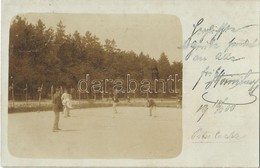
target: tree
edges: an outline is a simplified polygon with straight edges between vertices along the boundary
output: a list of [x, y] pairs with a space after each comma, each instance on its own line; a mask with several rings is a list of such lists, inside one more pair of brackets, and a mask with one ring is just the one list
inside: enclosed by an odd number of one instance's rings
[[[28, 96], [32, 98], [36, 98], [38, 93], [37, 88], [43, 83], [44, 85], [42, 93], [42, 98], [47, 98], [51, 85], [70, 87], [76, 88], [79, 80], [84, 78], [87, 73], [94, 79], [118, 79], [116, 78], [124, 79], [128, 73], [135, 79], [139, 81], [146, 79], [152, 81], [159, 78], [166, 79], [171, 75], [178, 74], [178, 79], [182, 79], [182, 62], [174, 62], [170, 65], [169, 61], [165, 53], [162, 53], [157, 61], [146, 54], [142, 52], [138, 54], [133, 51], [124, 51], [117, 48], [116, 41], [106, 39], [103, 46], [97, 36], [88, 31], [82, 36], [77, 30], [72, 34], [66, 34], [65, 27], [61, 21], [58, 23], [55, 31], [51, 28], [46, 28], [45, 24], [40, 20], [35, 24], [28, 23], [26, 19], [18, 16], [12, 22], [10, 29], [9, 58], [9, 67], [10, 81], [9, 86], [13, 81], [16, 92], [16, 100], [19, 93], [23, 98], [23, 92], [26, 84], [28, 84]], [[182, 83], [178, 82], [178, 88], [182, 89]], [[136, 93], [136, 96], [147, 96], [140, 93]]]
[[106, 38], [104, 48], [106, 52], [111, 53], [120, 52], [120, 49], [118, 49], [116, 43], [114, 39], [111, 40], [107, 39]]
[[182, 62], [178, 62], [174, 61], [171, 66], [171, 71], [174, 76], [177, 75], [176, 78], [177, 76], [177, 82], [176, 80], [178, 92], [181, 92], [182, 90], [182, 86], [183, 72], [182, 74], [183, 70], [183, 66]]
[[171, 73], [170, 64], [168, 59], [165, 53], [163, 52], [160, 56], [159, 60], [158, 61], [158, 65], [159, 77], [162, 79], [167, 79]]

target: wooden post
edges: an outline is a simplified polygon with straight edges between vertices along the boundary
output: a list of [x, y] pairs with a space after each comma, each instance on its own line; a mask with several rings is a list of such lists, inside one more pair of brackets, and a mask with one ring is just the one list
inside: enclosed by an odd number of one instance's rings
[[53, 84], [51, 87], [51, 100], [53, 100], [54, 91]]
[[111, 102], [111, 92], [108, 93], [108, 99], [110, 105]]
[[42, 93], [43, 83], [39, 89], [38, 88], [39, 94], [39, 107], [41, 104], [41, 95]]
[[79, 97], [78, 95], [79, 105], [80, 103], [81, 97], [81, 93], [79, 89], [78, 91]]
[[[38, 88], [39, 96], [39, 106], [38, 106], [40, 110], [41, 101], [41, 95], [43, 87], [43, 83], [41, 86], [41, 87]], [[41, 111], [39, 110], [38, 110], [39, 113]]]
[[12, 106], [14, 109], [15, 105], [14, 100], [15, 102], [14, 95], [14, 84], [12, 82]]
[[25, 92], [26, 105], [28, 108], [28, 90], [27, 92], [28, 88], [27, 83], [26, 84], [26, 89], [25, 87], [26, 94]]

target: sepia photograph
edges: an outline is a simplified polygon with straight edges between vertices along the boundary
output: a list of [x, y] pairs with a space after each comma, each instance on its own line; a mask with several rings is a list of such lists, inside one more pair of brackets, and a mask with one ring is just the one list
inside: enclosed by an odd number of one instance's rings
[[259, 167], [259, 29], [259, 2], [245, 0], [235, 1], [221, 0], [217, 1], [197, 0], [193, 1], [185, 0], [97, 0], [1, 0], [1, 6], [1, 74], [0, 165], [6, 167], [168, 167]]
[[21, 13], [13, 17], [9, 29], [9, 61], [8, 84], [8, 133], [7, 137], [8, 149], [11, 155], [17, 158], [56, 159], [168, 159], [177, 157], [182, 151], [183, 143], [183, 122], [182, 104], [183, 86], [182, 82], [183, 76], [182, 49], [183, 39], [182, 26], [178, 17], [173, 15], [153, 14], [88, 14], [42, 13]]

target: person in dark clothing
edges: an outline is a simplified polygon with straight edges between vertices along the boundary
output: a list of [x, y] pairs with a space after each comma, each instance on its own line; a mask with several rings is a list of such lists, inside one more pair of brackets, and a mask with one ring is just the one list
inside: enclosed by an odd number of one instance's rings
[[61, 90], [60, 88], [56, 88], [56, 91], [54, 95], [53, 96], [53, 109], [55, 116], [53, 128], [53, 132], [57, 132], [57, 131], [61, 130], [58, 125], [59, 125], [60, 112], [63, 111], [63, 107], [61, 99]]
[[[150, 116], [153, 116], [152, 112], [153, 110], [156, 106], [156, 104], [153, 99], [151, 99], [147, 98], [147, 102], [146, 106], [149, 108]], [[154, 117], [156, 117], [155, 114]]]

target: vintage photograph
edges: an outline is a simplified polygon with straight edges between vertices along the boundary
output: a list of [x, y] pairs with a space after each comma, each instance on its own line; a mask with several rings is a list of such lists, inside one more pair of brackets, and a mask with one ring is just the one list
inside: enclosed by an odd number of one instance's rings
[[13, 17], [10, 26], [9, 42], [8, 103], [8, 149], [11, 155], [18, 158], [57, 159], [168, 159], [177, 157], [182, 151], [183, 139], [182, 116], [183, 72], [182, 53], [183, 35], [181, 23], [178, 17], [171, 15], [147, 14], [72, 14], [50, 13], [22, 13]]

